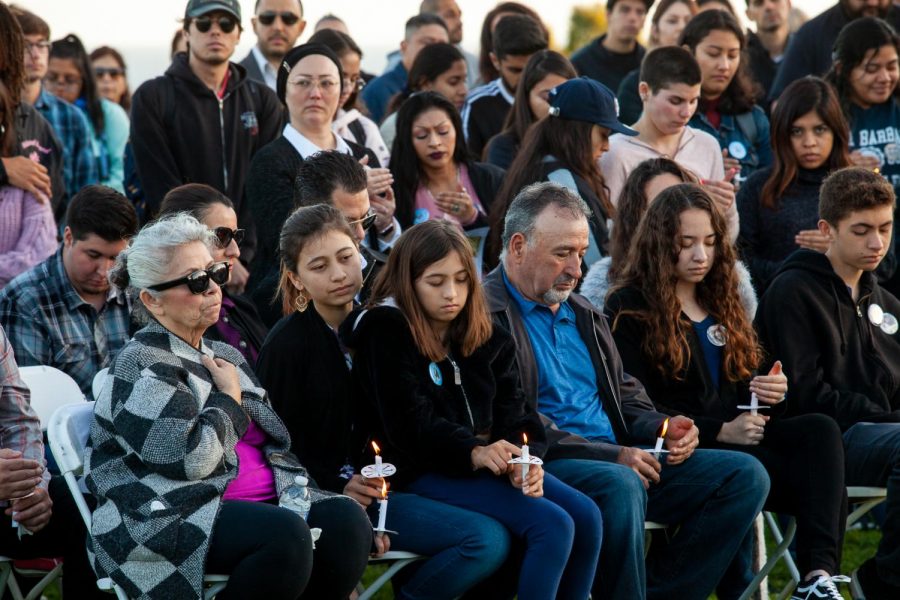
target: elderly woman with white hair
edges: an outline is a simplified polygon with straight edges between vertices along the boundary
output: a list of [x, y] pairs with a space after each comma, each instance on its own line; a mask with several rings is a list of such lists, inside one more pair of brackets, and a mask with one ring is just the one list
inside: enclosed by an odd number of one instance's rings
[[[277, 505], [278, 496], [305, 471], [290, 452], [290, 437], [240, 351], [224, 343], [203, 340], [203, 333], [218, 320], [229, 264], [213, 260], [214, 234], [193, 217], [180, 213], [145, 227], [119, 256], [110, 276], [112, 283], [135, 294], [151, 319], [120, 352], [110, 369], [111, 382], [97, 400], [86, 458], [87, 485], [97, 500], [89, 541], [97, 574], [111, 577], [131, 598], [202, 598], [203, 573], [229, 574], [228, 586], [217, 598], [347, 598], [364, 570], [372, 541], [371, 525], [361, 507], [351, 498], [310, 489], [312, 505], [307, 518]], [[315, 553], [309, 528], [322, 528]]]

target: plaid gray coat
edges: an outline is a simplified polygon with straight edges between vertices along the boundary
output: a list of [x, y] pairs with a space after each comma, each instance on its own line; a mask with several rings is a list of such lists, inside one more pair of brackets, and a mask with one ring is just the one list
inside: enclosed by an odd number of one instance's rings
[[[210, 538], [226, 486], [237, 474], [236, 444], [246, 431], [251, 419], [268, 434], [270, 444], [263, 450], [274, 471], [278, 494], [292, 482], [294, 475], [306, 473], [291, 453], [288, 431], [270, 406], [266, 395], [239, 351], [224, 343], [204, 341], [199, 351], [153, 320], [124, 347], [110, 368], [111, 381], [97, 400], [85, 461], [87, 486], [97, 499], [88, 546], [97, 575], [111, 577], [132, 599], [202, 598], [204, 567]], [[230, 396], [217, 390], [207, 369], [200, 362], [200, 354], [222, 358], [238, 366], [243, 402], [239, 406]], [[314, 491], [314, 502], [327, 496]]]

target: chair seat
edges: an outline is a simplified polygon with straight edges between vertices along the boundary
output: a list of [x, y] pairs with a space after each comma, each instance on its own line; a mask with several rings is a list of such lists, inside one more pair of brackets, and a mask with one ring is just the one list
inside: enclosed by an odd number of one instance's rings
[[62, 558], [36, 558], [32, 559], [17, 559], [12, 562], [17, 571], [22, 572], [36, 571], [37, 572], [47, 572], [52, 570], [63, 563]]
[[374, 556], [369, 558], [369, 563], [374, 563], [391, 561], [408, 560], [412, 559], [413, 560], [425, 558], [425, 557], [414, 553], [403, 551], [390, 551], [380, 556]]
[[651, 521], [645, 521], [644, 527], [645, 531], [654, 530], [659, 530], [666, 529], [667, 525]]
[[886, 488], [879, 487], [859, 486], [847, 486], [847, 493], [849, 501], [854, 501], [870, 499], [885, 498], [887, 494]]

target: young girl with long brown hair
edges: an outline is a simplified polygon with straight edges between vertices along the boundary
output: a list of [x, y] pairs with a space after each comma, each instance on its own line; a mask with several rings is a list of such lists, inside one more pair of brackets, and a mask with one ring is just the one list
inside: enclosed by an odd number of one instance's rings
[[754, 173], [741, 188], [737, 196], [740, 225], [738, 244], [742, 258], [749, 267], [755, 288], [762, 293], [787, 256], [801, 247], [822, 252], [828, 249], [828, 238], [817, 230], [819, 189], [828, 173], [850, 165], [848, 146], [849, 130], [836, 96], [829, 85], [817, 77], [806, 77], [790, 84], [772, 112], [771, 135], [774, 158], [773, 164]]
[[540, 418], [522, 394], [516, 362], [515, 343], [505, 330], [493, 327], [468, 241], [454, 224], [435, 219], [412, 227], [403, 234], [391, 252], [387, 266], [379, 275], [369, 309], [349, 316], [342, 329], [344, 342], [354, 350], [353, 375], [371, 412], [370, 422], [383, 447], [384, 458], [398, 467], [391, 485], [404, 491], [486, 515], [500, 521], [525, 547], [517, 594], [521, 600], [556, 598], [584, 600], [589, 595], [599, 555], [601, 533], [600, 512], [591, 499], [544, 472], [539, 464], [532, 464], [523, 480], [522, 468], [507, 461], [525, 453], [521, 447], [525, 437], [533, 455], [542, 455], [546, 439]]
[[[841, 598], [835, 587], [840, 566], [840, 553], [846, 509], [841, 431], [831, 417], [809, 414], [787, 418], [770, 415], [781, 408], [787, 391], [787, 379], [777, 362], [771, 371], [738, 295], [734, 250], [727, 240], [726, 225], [707, 193], [695, 184], [680, 184], [663, 191], [650, 206], [639, 226], [616, 285], [605, 303], [625, 371], [641, 380], [660, 413], [690, 416], [699, 428], [701, 445], [751, 453], [764, 464], [772, 482], [766, 508], [797, 517], [797, 559], [804, 577], [793, 598]], [[749, 566], [749, 546], [738, 556], [742, 567]], [[756, 398], [763, 410], [745, 410]], [[755, 375], [761, 366], [768, 375]]]

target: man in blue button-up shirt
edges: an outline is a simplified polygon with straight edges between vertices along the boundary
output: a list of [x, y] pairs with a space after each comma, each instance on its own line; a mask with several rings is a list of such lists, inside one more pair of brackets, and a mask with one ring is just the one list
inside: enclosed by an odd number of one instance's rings
[[[695, 450], [699, 433], [691, 420], [682, 416], [671, 417], [665, 438], [666, 458], [660, 462], [645, 447], [653, 445], [665, 415], [658, 413], [639, 382], [624, 372], [604, 315], [573, 291], [581, 277], [581, 263], [588, 246], [590, 210], [578, 196], [558, 184], [541, 183], [526, 187], [512, 203], [506, 215], [501, 266], [486, 278], [485, 290], [495, 322], [513, 332], [522, 382], [526, 396], [535, 402], [547, 425], [549, 446], [545, 459], [546, 470], [591, 497], [602, 510], [605, 532], [593, 595], [594, 599], [705, 598], [713, 592], [738, 551], [769, 491], [768, 477], [760, 462], [747, 454], [717, 450]], [[645, 519], [680, 527], [668, 543], [652, 547], [645, 574], [643, 532]], [[737, 597], [749, 581], [749, 565], [736, 564], [740, 576], [719, 587], [720, 597]]]

